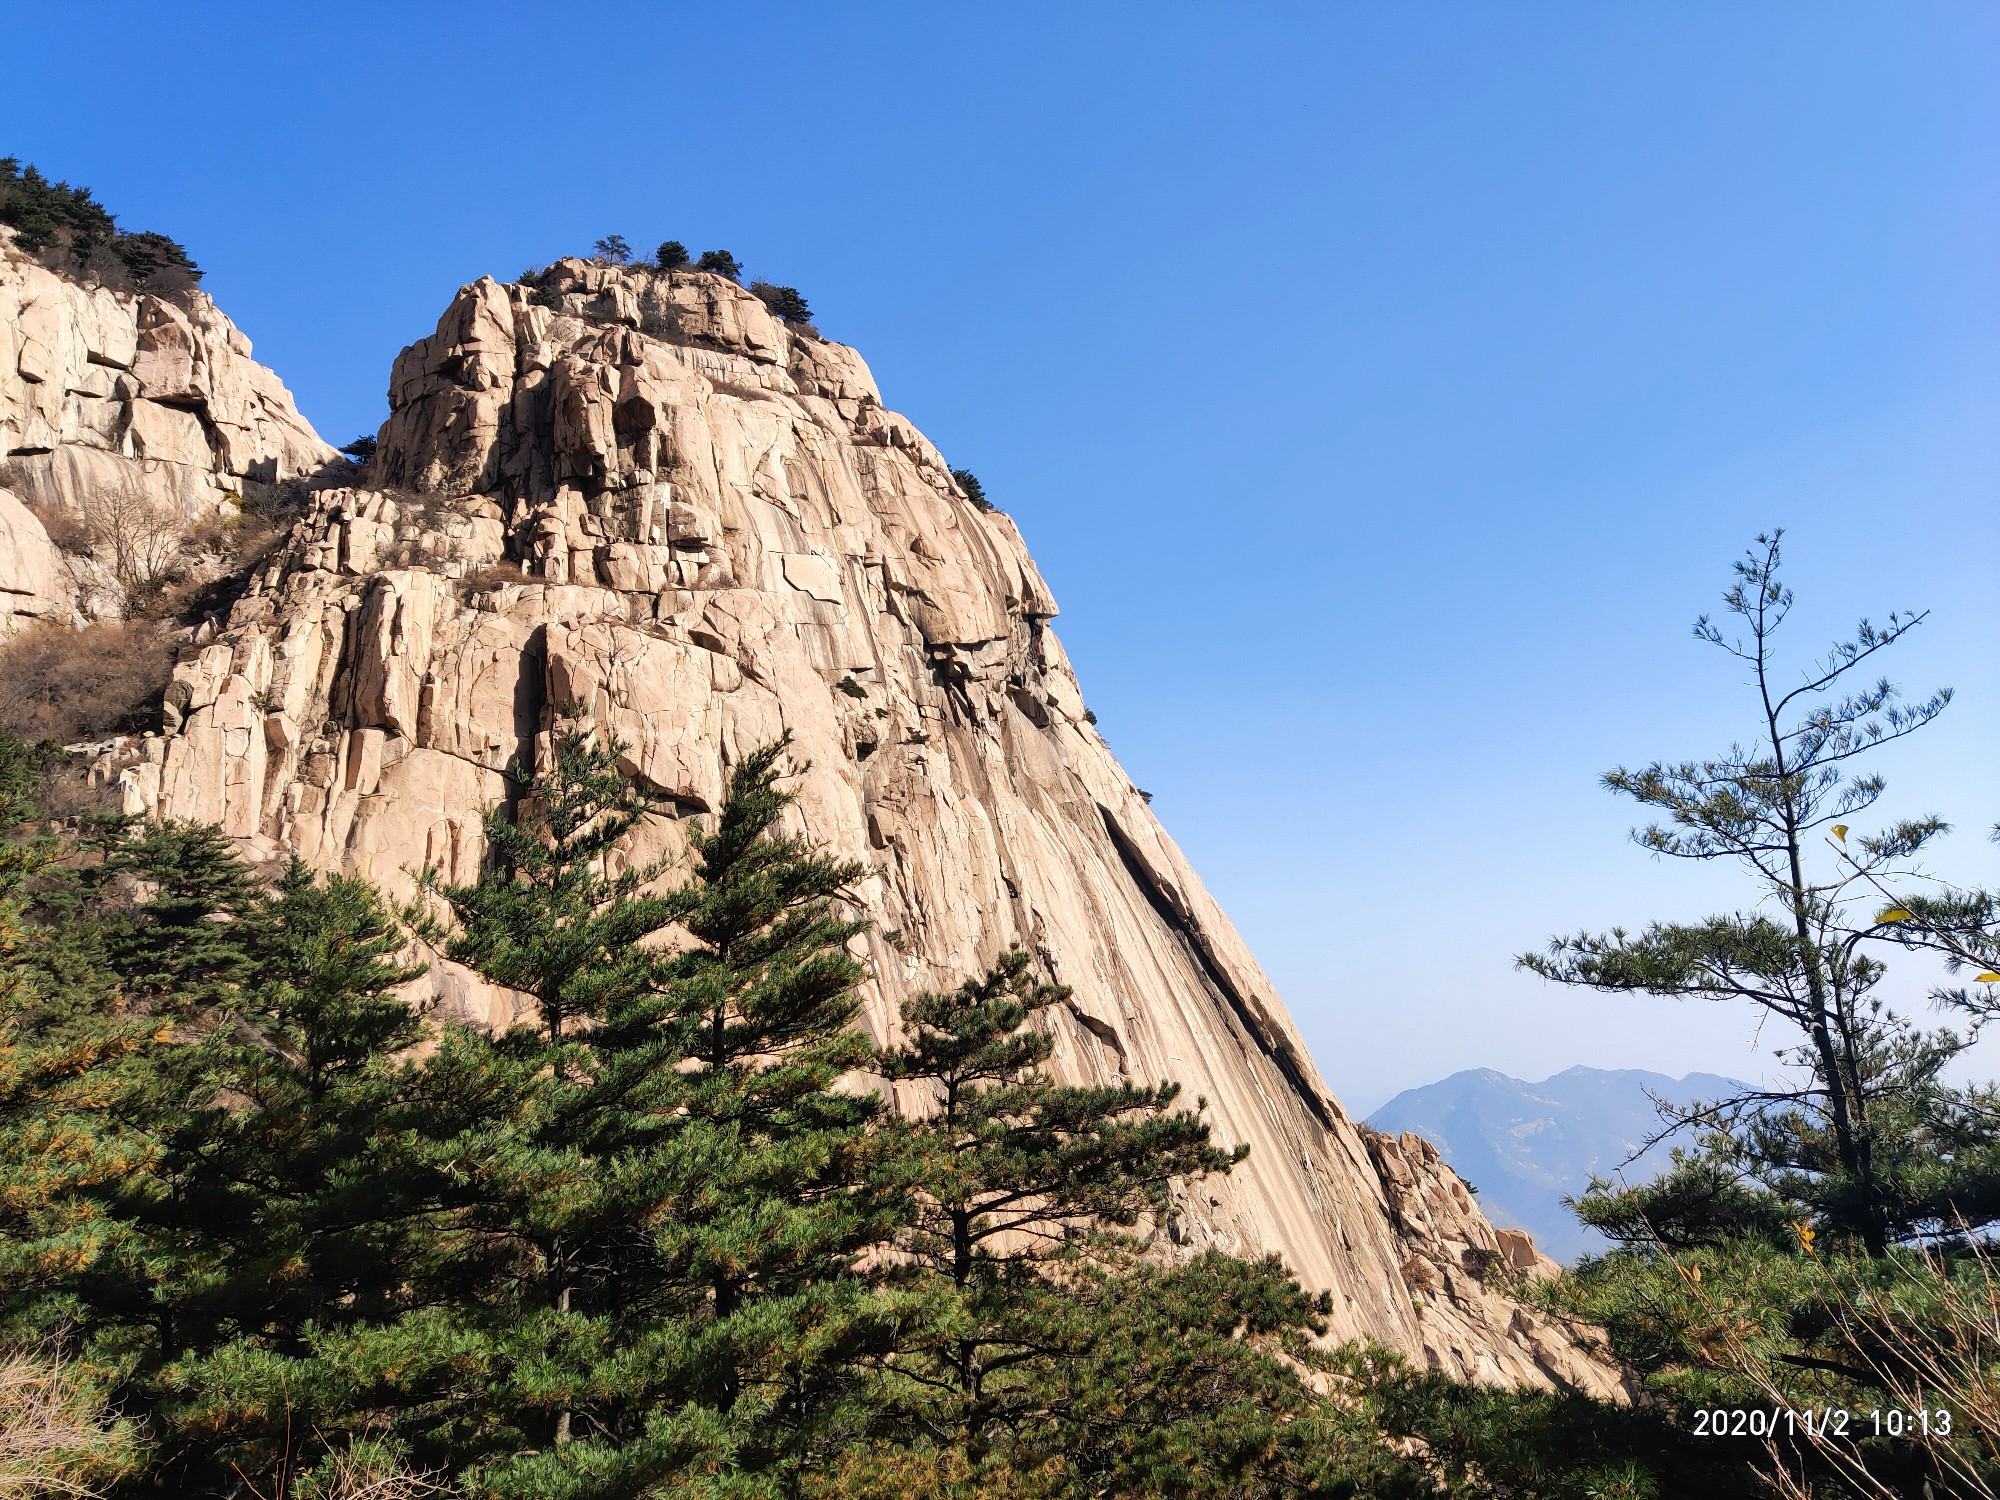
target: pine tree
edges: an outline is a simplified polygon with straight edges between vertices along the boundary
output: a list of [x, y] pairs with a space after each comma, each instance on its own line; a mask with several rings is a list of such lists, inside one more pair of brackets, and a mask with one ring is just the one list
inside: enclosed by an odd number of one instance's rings
[[54, 878], [65, 851], [61, 840], [37, 824], [47, 753], [0, 729], [0, 1287], [7, 1295], [7, 1321], [17, 1338], [42, 1337], [65, 1319], [41, 1294], [71, 1268], [103, 1253], [107, 1227], [86, 1194], [127, 1177], [142, 1161], [141, 1147], [119, 1128], [109, 1109], [118, 1068], [126, 1058], [152, 1044], [152, 1023], [120, 1013], [95, 932], [84, 925], [54, 929], [34, 920], [44, 881]]
[[[285, 1487], [303, 1465], [341, 1443], [342, 1422], [354, 1419], [314, 1356], [314, 1339], [394, 1315], [432, 1253], [436, 1208], [398, 1143], [402, 1099], [415, 1068], [397, 1055], [419, 1039], [422, 1021], [396, 991], [418, 972], [394, 958], [404, 941], [397, 924], [368, 886], [337, 878], [322, 884], [295, 863], [275, 894], [257, 890], [209, 859], [216, 845], [171, 828], [139, 843], [125, 861], [151, 891], [137, 913], [113, 916], [117, 952], [132, 964], [112, 1009], [146, 1032], [84, 1096], [45, 1092], [43, 1104], [59, 1130], [79, 1131], [100, 1098], [127, 1169], [65, 1183], [50, 1205], [58, 1230], [77, 1219], [96, 1243], [55, 1270], [49, 1234], [29, 1243], [45, 1269], [26, 1287], [39, 1320], [60, 1315], [94, 1365], [116, 1379], [124, 1405], [149, 1436], [148, 1486], [217, 1491], [238, 1474]], [[221, 894], [236, 916], [194, 959], [171, 957], [181, 992], [162, 997], [155, 940]]]
[[100, 827], [96, 846], [102, 861], [88, 873], [87, 887], [96, 894], [106, 960], [131, 1002], [164, 1015], [191, 1016], [232, 996], [253, 970], [267, 894], [240, 859], [231, 841], [214, 826], [168, 820], [145, 827], [136, 838], [128, 836], [128, 820], [114, 819]]
[[[429, 1149], [440, 1170], [456, 1172], [474, 1274], [444, 1294], [457, 1306], [481, 1309], [453, 1326], [444, 1359], [473, 1361], [489, 1407], [475, 1422], [452, 1409], [455, 1384], [449, 1369], [406, 1381], [406, 1400], [425, 1409], [420, 1446], [455, 1467], [497, 1463], [526, 1450], [542, 1455], [539, 1471], [584, 1469], [595, 1461], [625, 1390], [644, 1400], [641, 1380], [619, 1389], [605, 1380], [604, 1362], [618, 1357], [611, 1330], [626, 1305], [608, 1289], [612, 1274], [631, 1260], [663, 1192], [647, 1148], [672, 1116], [679, 1091], [673, 1069], [685, 1049], [656, 1005], [661, 955], [646, 943], [683, 916], [685, 897], [648, 891], [661, 869], [625, 865], [621, 846], [650, 805], [583, 726], [564, 722], [551, 735], [550, 754], [511, 818], [498, 810], [485, 820], [490, 853], [486, 875], [470, 885], [429, 884], [454, 919], [449, 930], [433, 919], [428, 932], [450, 958], [533, 1000], [533, 1014], [499, 1037], [448, 1027], [426, 1077]], [[433, 1356], [436, 1330], [427, 1320], [406, 1331], [414, 1343], [398, 1353], [395, 1334], [384, 1335], [384, 1358], [418, 1369]], [[609, 1026], [629, 1044], [627, 1066], [606, 1068], [601, 1031]]]
[[875, 1321], [855, 1260], [885, 1232], [867, 1185], [874, 1096], [836, 1087], [869, 1053], [853, 1026], [858, 968], [843, 946], [858, 928], [833, 908], [857, 871], [773, 830], [791, 797], [777, 787], [783, 745], [756, 752], [736, 767], [718, 829], [693, 836], [693, 881], [667, 894], [652, 892], [660, 866], [625, 867], [621, 848], [647, 804], [616, 769], [617, 748], [564, 723], [517, 819], [488, 823], [496, 858], [479, 884], [438, 890], [456, 918], [447, 953], [536, 1000], [536, 1018], [495, 1039], [449, 1032], [427, 1072], [439, 1118], [469, 1099], [459, 1133], [440, 1135], [434, 1151], [463, 1163], [468, 1233], [503, 1274], [454, 1298], [484, 1308], [455, 1352], [484, 1373], [480, 1424], [439, 1405], [417, 1444], [498, 1495], [637, 1494], [674, 1476], [777, 1483], [801, 1466], [830, 1406], [846, 1398]]
[[[1867, 622], [1786, 687], [1774, 646], [1794, 599], [1779, 577], [1780, 536], [1774, 532], [1741, 560], [1724, 605], [1743, 633], [1737, 637], [1703, 616], [1696, 636], [1724, 650], [1749, 670], [1754, 693], [1749, 738], [1716, 758], [1611, 771], [1605, 785], [1633, 798], [1659, 819], [1633, 835], [1642, 847], [1669, 858], [1733, 863], [1747, 875], [1760, 909], [1560, 939], [1520, 964], [1554, 981], [1614, 993], [1749, 1003], [1782, 1028], [1784, 1058], [1808, 1079], [1801, 1087], [1752, 1091], [1669, 1113], [1667, 1126], [1699, 1128], [1714, 1158], [1878, 1258], [1898, 1239], [2000, 1211], [1991, 1169], [2000, 1141], [1979, 1101], [1951, 1089], [1940, 1075], [1967, 1042], [1946, 1030], [1923, 1031], [1888, 1009], [1877, 990], [1887, 968], [1877, 953], [1893, 944], [1913, 913], [1888, 893], [1912, 871], [1912, 860], [1947, 827], [1936, 817], [1909, 819], [1851, 838], [1848, 823], [1868, 813], [1885, 791], [1879, 774], [1852, 775], [1856, 761], [1930, 723], [1947, 706], [1948, 690], [1906, 707], [1886, 678], [1850, 688], [1851, 676], [1921, 623], [1924, 615], [1890, 615], [1882, 628]], [[1618, 1206], [1600, 1203], [1588, 1211], [1607, 1221]], [[1956, 1135], [1959, 1150], [1939, 1152]]]
[[699, 1326], [699, 1358], [709, 1370], [698, 1397], [756, 1434], [742, 1460], [750, 1467], [791, 1475], [832, 1427], [832, 1411], [852, 1397], [863, 1356], [882, 1347], [895, 1314], [893, 1301], [872, 1292], [853, 1271], [859, 1259], [888, 1236], [899, 1198], [875, 1184], [880, 1096], [839, 1085], [871, 1060], [871, 1047], [855, 1025], [862, 970], [845, 946], [864, 926], [836, 909], [863, 869], [820, 853], [805, 839], [773, 832], [793, 795], [777, 787], [786, 740], [746, 756], [735, 769], [721, 826], [694, 839], [696, 900], [684, 923], [696, 945], [669, 960], [666, 977], [677, 1013], [692, 1029], [686, 1105], [690, 1145], [708, 1161], [689, 1198], [656, 1232], [663, 1265], [703, 1290], [708, 1317]]
[[[1134, 1294], [1174, 1286], [1141, 1269], [1139, 1225], [1158, 1225], [1170, 1211], [1170, 1184], [1233, 1167], [1247, 1152], [1214, 1146], [1198, 1111], [1176, 1110], [1177, 1084], [1062, 1085], [1044, 1071], [1054, 1041], [1029, 1021], [1067, 997], [1067, 989], [1035, 980], [1026, 954], [1017, 950], [954, 992], [919, 995], [903, 1007], [907, 1042], [878, 1054], [878, 1073], [930, 1096], [932, 1111], [902, 1131], [899, 1168], [914, 1197], [908, 1222], [895, 1243], [902, 1264], [894, 1279], [924, 1296], [922, 1318], [903, 1337], [890, 1364], [891, 1424], [962, 1454], [972, 1475], [1045, 1445], [1052, 1454], [1092, 1423], [1089, 1410], [1118, 1404], [1110, 1388], [1079, 1377], [1113, 1335], [1129, 1334]], [[1283, 1326], [1309, 1328], [1316, 1306], [1293, 1288]], [[1274, 1265], [1262, 1273], [1286, 1281]]]
[[725, 250], [710, 250], [702, 252], [695, 264], [698, 270], [716, 273], [733, 280], [739, 280], [742, 270], [741, 264], [733, 254]]
[[41, 756], [12, 733], [0, 727], [0, 1001], [27, 982], [21, 949], [25, 941], [23, 918], [30, 882], [52, 859], [52, 845], [49, 839], [24, 832], [35, 818], [42, 777]]

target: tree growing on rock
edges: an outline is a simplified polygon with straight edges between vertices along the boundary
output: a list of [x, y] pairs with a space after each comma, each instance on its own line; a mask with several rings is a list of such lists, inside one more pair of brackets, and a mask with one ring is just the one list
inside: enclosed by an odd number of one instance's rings
[[953, 479], [967, 499], [978, 509], [988, 512], [996, 512], [998, 508], [987, 496], [981, 482], [976, 475], [968, 469], [955, 468], [950, 471]]
[[90, 190], [47, 178], [34, 165], [24, 165], [15, 157], [0, 158], [0, 222], [15, 231], [16, 243], [54, 269], [89, 275], [114, 285], [141, 287], [168, 293], [195, 285], [203, 274], [182, 245], [159, 233], [126, 231], [118, 227], [115, 216], [96, 201]]
[[686, 268], [690, 263], [690, 255], [685, 245], [678, 240], [668, 240], [661, 243], [655, 254], [655, 263], [663, 272]]
[[741, 264], [734, 255], [725, 250], [709, 250], [703, 252], [696, 263], [696, 269], [721, 275], [734, 281], [740, 278], [742, 271]]
[[806, 299], [796, 288], [779, 286], [763, 281], [753, 281], [749, 289], [776, 316], [789, 325], [803, 329], [811, 329], [812, 313]]
[[630, 262], [631, 256], [631, 249], [627, 240], [621, 235], [612, 234], [596, 241], [593, 248], [595, 258], [606, 264], [622, 266]]

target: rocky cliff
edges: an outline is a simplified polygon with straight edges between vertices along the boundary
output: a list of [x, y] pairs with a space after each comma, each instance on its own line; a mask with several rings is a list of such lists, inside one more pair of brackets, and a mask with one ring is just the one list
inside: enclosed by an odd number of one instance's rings
[[198, 290], [165, 297], [79, 285], [14, 247], [10, 232], [0, 228], [0, 522], [0, 634], [28, 621], [117, 612], [122, 602], [114, 572], [79, 554], [66, 561], [47, 533], [47, 518], [67, 518], [77, 527], [114, 505], [134, 527], [158, 519], [161, 537], [207, 519], [226, 519], [242, 506], [247, 491], [317, 472], [337, 457], [298, 412], [279, 378], [253, 358], [250, 341]]
[[[1613, 1392], [1614, 1375], [1501, 1292], [1504, 1268], [1532, 1264], [1530, 1249], [1500, 1240], [1429, 1146], [1358, 1129], [1324, 1087], [1273, 988], [1096, 733], [1050, 623], [1057, 609], [1009, 519], [971, 504], [930, 442], [884, 404], [859, 354], [783, 324], [728, 279], [561, 262], [533, 288], [484, 280], [461, 290], [436, 329], [395, 361], [388, 418], [362, 488], [325, 488], [215, 636], [185, 653], [167, 697], [163, 733], [99, 759], [132, 810], [215, 821], [266, 855], [287, 851], [403, 889], [425, 864], [465, 878], [479, 867], [481, 812], [510, 797], [509, 763], [533, 756], [555, 706], [581, 702], [628, 746], [626, 769], [664, 799], [645, 852], [677, 852], [691, 819], [715, 809], [732, 761], [789, 730], [803, 762], [798, 814], [815, 836], [867, 865], [869, 1025], [887, 1035], [907, 993], [960, 980], [1018, 942], [1075, 993], [1056, 1023], [1056, 1067], [1072, 1080], [1175, 1078], [1205, 1100], [1220, 1139], [1253, 1147], [1232, 1177], [1191, 1186], [1167, 1227], [1173, 1246], [1280, 1252], [1309, 1285], [1334, 1292], [1333, 1335], [1374, 1338], [1457, 1376]], [[513, 1000], [442, 964], [432, 976], [442, 1005], [482, 1022], [511, 1020]], [[304, 427], [280, 467], [318, 452]], [[219, 454], [224, 421], [212, 411], [200, 435]], [[138, 381], [139, 353], [117, 347]]]
[[1670, 1165], [1672, 1141], [1645, 1147], [1662, 1125], [1657, 1100], [1683, 1105], [1705, 1098], [1728, 1097], [1754, 1087], [1714, 1075], [1693, 1072], [1679, 1079], [1641, 1070], [1604, 1070], [1578, 1066], [1533, 1083], [1487, 1069], [1469, 1070], [1396, 1096], [1370, 1116], [1366, 1124], [1389, 1133], [1413, 1132], [1432, 1144], [1454, 1171], [1479, 1186], [1481, 1209], [1499, 1224], [1526, 1229], [1540, 1248], [1564, 1262], [1609, 1249], [1612, 1242], [1580, 1223], [1564, 1202], [1583, 1193], [1593, 1177], [1611, 1177], [1635, 1186], [1656, 1176]]

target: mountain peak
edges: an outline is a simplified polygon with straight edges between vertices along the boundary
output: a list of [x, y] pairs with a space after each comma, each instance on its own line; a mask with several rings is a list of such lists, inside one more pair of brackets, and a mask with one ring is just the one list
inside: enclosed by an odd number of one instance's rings
[[1670, 1154], [1666, 1145], [1643, 1149], [1660, 1124], [1654, 1095], [1679, 1103], [1737, 1087], [1716, 1075], [1692, 1072], [1680, 1079], [1641, 1069], [1606, 1069], [1577, 1065], [1532, 1083], [1489, 1069], [1471, 1069], [1399, 1094], [1367, 1119], [1371, 1127], [1392, 1132], [1414, 1132], [1432, 1143], [1453, 1168], [1481, 1188], [1481, 1205], [1496, 1223], [1529, 1230], [1542, 1250], [1563, 1261], [1606, 1246], [1602, 1238], [1585, 1229], [1561, 1201], [1585, 1189], [1590, 1177], [1622, 1171], [1635, 1182], [1662, 1168]]
[[[865, 1024], [886, 1038], [910, 995], [954, 986], [1018, 945], [1070, 994], [1051, 1014], [1054, 1072], [1074, 1083], [1175, 1079], [1206, 1104], [1217, 1141], [1252, 1148], [1242, 1167], [1176, 1193], [1163, 1253], [1278, 1252], [1311, 1290], [1335, 1291], [1330, 1336], [1379, 1340], [1450, 1374], [1616, 1392], [1616, 1376], [1483, 1276], [1508, 1258], [1492, 1226], [1429, 1146], [1360, 1132], [1325, 1088], [1271, 983], [1100, 737], [1051, 623], [1057, 608], [1010, 519], [979, 504], [934, 445], [884, 402], [861, 356], [798, 325], [726, 275], [567, 260], [510, 284], [486, 277], [460, 288], [433, 330], [394, 360], [387, 418], [364, 467], [308, 494], [286, 541], [252, 573], [227, 616], [182, 653], [165, 696], [162, 734], [106, 749], [91, 770], [132, 812], [215, 824], [257, 854], [362, 876], [403, 897], [420, 868], [463, 882], [482, 868], [485, 814], [519, 795], [514, 769], [544, 754], [556, 719], [579, 710], [623, 746], [621, 768], [656, 799], [630, 857], [680, 868], [743, 755], [790, 736], [797, 830], [868, 871], [855, 893], [868, 918]], [[521, 1000], [440, 957], [425, 979], [442, 1014], [484, 1027], [513, 1025]]]

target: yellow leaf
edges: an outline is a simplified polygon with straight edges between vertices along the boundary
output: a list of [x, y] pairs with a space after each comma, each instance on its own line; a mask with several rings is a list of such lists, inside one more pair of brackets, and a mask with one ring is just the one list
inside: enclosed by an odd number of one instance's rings
[[2000, 973], [1988, 971], [1977, 975], [1974, 981], [1980, 983], [2000, 983]]
[[1904, 922], [1914, 920], [1913, 914], [1907, 910], [1896, 906], [1880, 914], [1876, 920], [1878, 925]]
[[1842, 824], [1834, 824], [1831, 828], [1831, 833], [1839, 840], [1844, 842], [1848, 831], [1848, 825]]

